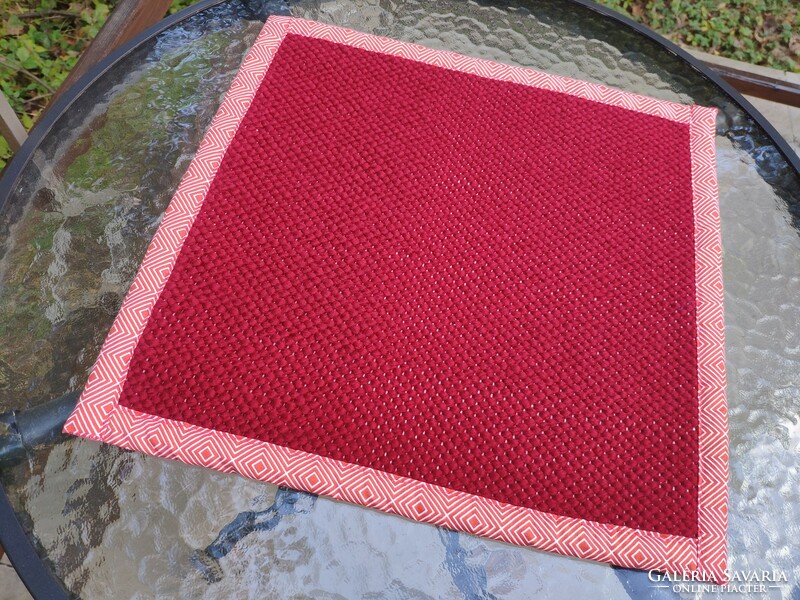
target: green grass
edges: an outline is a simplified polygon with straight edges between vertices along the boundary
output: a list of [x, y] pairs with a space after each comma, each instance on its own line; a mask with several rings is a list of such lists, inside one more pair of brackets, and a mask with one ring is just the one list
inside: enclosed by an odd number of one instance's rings
[[[29, 130], [57, 87], [62, 83], [84, 49], [103, 24], [116, 0], [0, 0], [0, 79], [0, 87], [20, 117], [25, 127]], [[678, 43], [698, 48], [708, 52], [756, 64], [800, 72], [800, 3], [793, 0], [600, 0], [602, 4], [620, 11], [647, 25]], [[0, 170], [12, 154], [5, 141], [0, 137]], [[191, 4], [196, 0], [176, 0], [169, 12], [174, 12]]]
[[[0, 87], [26, 128], [30, 129], [56, 89], [60, 86], [84, 49], [95, 36], [113, 8], [115, 1], [83, 0], [66, 1], [58, 0], [0, 0]], [[4, 167], [11, 153], [6, 141], [0, 137], [0, 170]], [[195, 0], [176, 0], [170, 9], [171, 13], [192, 4]]]
[[706, 52], [742, 61], [789, 71], [800, 72], [800, 2], [793, 0], [597, 0], [602, 4], [626, 14], [680, 44], [697, 48]]

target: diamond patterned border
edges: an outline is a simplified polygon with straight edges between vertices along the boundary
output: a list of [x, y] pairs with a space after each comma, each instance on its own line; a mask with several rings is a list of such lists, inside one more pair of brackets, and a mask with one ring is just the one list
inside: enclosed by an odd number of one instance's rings
[[[638, 569], [654, 569], [673, 573], [698, 572], [704, 578], [724, 583], [726, 576], [727, 472], [728, 464], [720, 226], [714, 150], [715, 109], [674, 104], [598, 85], [492, 62], [299, 19], [270, 16], [237, 75], [166, 212], [139, 271], [106, 340], [77, 407], [63, 428], [65, 432], [160, 456], [305, 490], [407, 517], [516, 544]], [[286, 33], [309, 36], [494, 79], [551, 90], [687, 124], [690, 129], [695, 222], [696, 278], [699, 384], [699, 537], [695, 539], [576, 519], [528, 509], [300, 451], [134, 411], [118, 404], [131, 356], [226, 151]]]

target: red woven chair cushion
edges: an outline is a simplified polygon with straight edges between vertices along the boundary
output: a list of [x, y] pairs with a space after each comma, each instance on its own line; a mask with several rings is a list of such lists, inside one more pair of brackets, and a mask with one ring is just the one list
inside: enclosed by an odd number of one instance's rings
[[66, 431], [293, 486], [508, 541], [644, 568], [709, 569], [708, 578], [724, 579], [726, 447], [718, 222], [713, 156], [713, 109], [687, 107], [294, 19], [271, 18], [239, 75], [165, 217]]
[[673, 534], [694, 536], [697, 525], [697, 426], [691, 183], [687, 126], [562, 94], [483, 78], [292, 34], [285, 40], [226, 155], [134, 355], [120, 403], [137, 410], [298, 449], [539, 510]]

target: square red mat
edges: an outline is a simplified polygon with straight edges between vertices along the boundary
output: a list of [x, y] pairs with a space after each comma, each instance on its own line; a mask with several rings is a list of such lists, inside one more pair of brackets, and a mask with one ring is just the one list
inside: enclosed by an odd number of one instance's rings
[[714, 162], [714, 109], [673, 104], [590, 84], [295, 19], [271, 16], [245, 62], [177, 192], [120, 312], [66, 432], [319, 493], [505, 541], [640, 568], [694, 572], [720, 581], [725, 570], [726, 440], [719, 231]]

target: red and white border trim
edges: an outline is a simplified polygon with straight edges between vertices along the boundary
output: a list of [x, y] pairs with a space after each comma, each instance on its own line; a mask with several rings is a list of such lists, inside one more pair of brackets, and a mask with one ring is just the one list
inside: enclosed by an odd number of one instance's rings
[[[702, 576], [722, 583], [726, 576], [727, 466], [728, 462], [719, 213], [714, 150], [715, 109], [661, 101], [589, 83], [469, 57], [299, 19], [270, 16], [237, 75], [166, 212], [139, 271], [106, 340], [77, 407], [63, 431], [160, 456], [325, 495], [418, 520], [526, 546], [634, 568], [678, 572], [700, 572]], [[564, 93], [689, 125], [690, 129], [695, 225], [697, 324], [699, 377], [699, 537], [694, 539], [599, 523], [532, 510], [296, 450], [138, 412], [118, 404], [132, 354], [229, 145], [279, 47], [287, 33], [309, 36], [490, 78]]]

